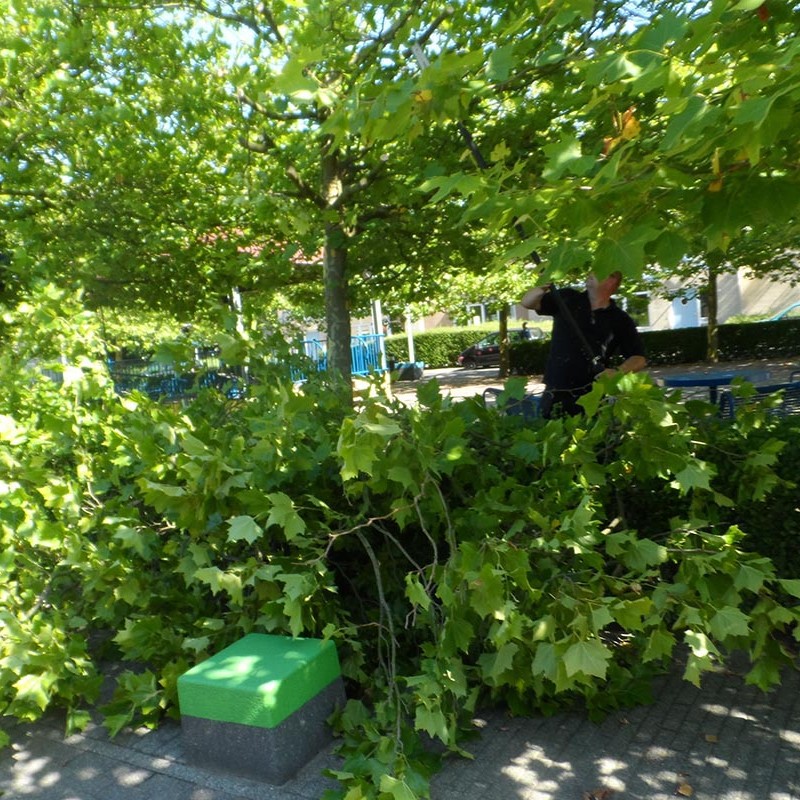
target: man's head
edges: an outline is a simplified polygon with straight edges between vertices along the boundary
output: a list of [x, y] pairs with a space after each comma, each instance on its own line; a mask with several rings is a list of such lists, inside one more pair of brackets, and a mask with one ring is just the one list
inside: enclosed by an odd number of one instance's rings
[[622, 280], [622, 273], [616, 270], [600, 281], [593, 272], [588, 275], [586, 279], [586, 288], [591, 291], [606, 295], [610, 297], [618, 290]]

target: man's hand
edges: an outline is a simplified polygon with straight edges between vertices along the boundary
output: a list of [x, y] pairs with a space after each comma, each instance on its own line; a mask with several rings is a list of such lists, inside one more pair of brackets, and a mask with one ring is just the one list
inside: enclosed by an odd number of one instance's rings
[[535, 287], [529, 290], [522, 298], [520, 302], [525, 308], [532, 309], [538, 313], [540, 310], [542, 297], [550, 290], [551, 286], [546, 284], [545, 286]]

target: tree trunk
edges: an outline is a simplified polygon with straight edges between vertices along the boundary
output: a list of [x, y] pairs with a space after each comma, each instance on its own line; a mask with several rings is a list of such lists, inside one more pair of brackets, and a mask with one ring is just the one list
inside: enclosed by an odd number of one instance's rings
[[324, 286], [325, 308], [328, 342], [327, 346], [328, 358], [328, 370], [344, 381], [349, 383], [351, 379], [351, 326], [347, 299], [346, 248], [335, 244], [343, 235], [337, 225], [326, 226], [324, 253]]
[[[339, 219], [326, 223], [323, 256], [325, 311], [328, 341], [328, 370], [332, 379], [340, 378], [347, 386], [351, 387], [352, 370], [351, 359], [351, 325], [349, 309], [347, 265], [347, 237]], [[324, 152], [322, 158], [323, 195], [329, 208], [336, 208], [343, 186], [342, 169], [337, 152]]]
[[719, 359], [718, 334], [718, 303], [717, 282], [718, 268], [722, 261], [722, 253], [716, 252], [708, 255], [707, 259], [708, 271], [708, 279], [706, 300], [707, 304], [707, 360], [712, 363], [718, 363]]
[[510, 358], [508, 332], [508, 310], [507, 306], [502, 306], [499, 312], [499, 337], [500, 353], [499, 378], [504, 378], [508, 376], [510, 371]]

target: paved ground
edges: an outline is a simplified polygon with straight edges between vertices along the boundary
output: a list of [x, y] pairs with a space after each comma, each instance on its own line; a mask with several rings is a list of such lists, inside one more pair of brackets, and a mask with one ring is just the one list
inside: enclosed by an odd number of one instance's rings
[[[415, 402], [417, 387], [435, 378], [440, 384], [442, 393], [458, 398], [482, 394], [485, 388], [503, 386], [498, 376], [498, 369], [493, 367], [473, 370], [467, 370], [457, 367], [438, 369], [426, 369], [420, 381], [406, 381], [398, 382], [393, 385], [394, 395], [405, 402]], [[715, 365], [703, 363], [648, 368], [647, 372], [657, 381], [675, 373], [698, 373], [729, 370], [738, 371], [755, 370], [764, 375], [762, 383], [776, 383], [788, 380], [792, 371], [800, 371], [800, 358], [790, 360], [784, 359], [725, 362]], [[526, 387], [530, 393], [540, 392], [544, 387], [541, 376], [531, 376]]]
[[[800, 673], [788, 672], [781, 689], [768, 695], [745, 685], [739, 672], [727, 671], [705, 677], [702, 691], [683, 681], [677, 671], [658, 682], [655, 704], [613, 714], [598, 725], [575, 713], [546, 718], [512, 718], [500, 710], [477, 718], [481, 736], [469, 745], [475, 760], [451, 759], [433, 781], [433, 800], [594, 800], [667, 800], [676, 796], [707, 800], [797, 800], [800, 796]], [[324, 751], [293, 779], [278, 787], [188, 765], [183, 755], [180, 726], [169, 722], [156, 731], [136, 730], [109, 740], [100, 727], [66, 739], [56, 719], [11, 729], [13, 746], [0, 753], [0, 792], [4, 800], [301, 800], [319, 800], [325, 789], [335, 786], [320, 773], [327, 766], [337, 766], [332, 750]]]
[[[597, 726], [578, 714], [562, 714], [549, 718], [513, 718], [497, 710], [475, 720], [481, 736], [468, 747], [476, 758], [451, 760], [433, 781], [432, 800], [619, 800], [665, 800], [676, 797], [692, 797], [698, 800], [800, 800], [800, 672], [787, 672], [781, 689], [768, 695], [744, 684], [740, 669], [707, 676], [701, 691], [682, 681], [678, 670], [657, 683], [655, 704], [614, 714]], [[338, 765], [332, 749], [324, 751], [288, 783], [278, 787], [188, 765], [183, 753], [180, 725], [167, 722], [156, 731], [140, 730], [123, 733], [111, 741], [99, 725], [66, 739], [57, 716], [31, 726], [6, 722], [3, 726], [11, 733], [12, 745], [0, 752], [0, 796], [5, 800], [317, 800], [336, 784], [322, 776], [323, 768]], [[445, 391], [456, 397], [479, 393], [488, 385], [499, 385], [496, 369], [471, 372], [460, 370], [428, 371], [422, 380], [437, 377]], [[794, 362], [758, 363], [778, 381], [800, 366]], [[397, 394], [413, 401], [416, 385], [400, 386]], [[652, 370], [656, 378], [667, 370]], [[531, 380], [531, 391], [541, 385]]]

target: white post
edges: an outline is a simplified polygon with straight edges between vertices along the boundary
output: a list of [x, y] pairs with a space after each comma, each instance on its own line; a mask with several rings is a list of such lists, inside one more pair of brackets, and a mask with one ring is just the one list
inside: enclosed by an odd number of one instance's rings
[[383, 335], [383, 318], [381, 300], [374, 300], [372, 304], [372, 317], [373, 331], [377, 338], [380, 355], [380, 366], [382, 370], [387, 370], [387, 361], [385, 347], [385, 339]]
[[413, 364], [416, 360], [413, 333], [413, 322], [410, 309], [406, 309], [406, 313], [405, 317], [407, 337], [408, 347], [409, 362]]
[[239, 334], [244, 333], [243, 307], [241, 293], [238, 287], [234, 286], [231, 290], [231, 304], [236, 316], [236, 329]]

